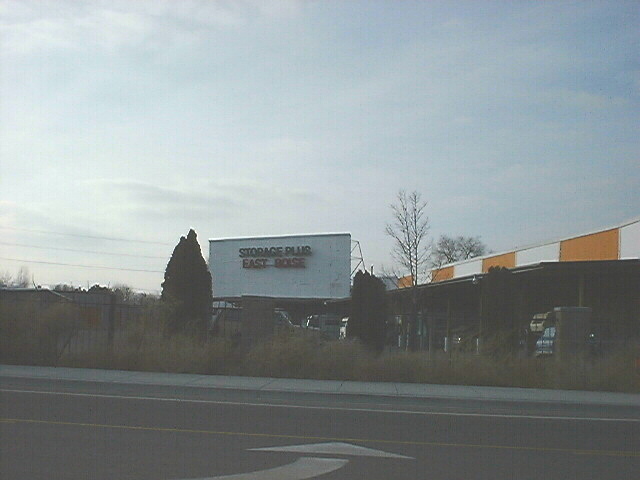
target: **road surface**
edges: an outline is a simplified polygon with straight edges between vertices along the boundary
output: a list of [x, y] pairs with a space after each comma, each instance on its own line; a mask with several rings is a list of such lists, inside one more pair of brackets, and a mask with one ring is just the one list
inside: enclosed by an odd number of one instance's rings
[[283, 387], [266, 390], [267, 379], [246, 379], [210, 381], [199, 376], [140, 374], [123, 378], [124, 372], [98, 373], [87, 370], [4, 367], [0, 367], [0, 478], [21, 480], [52, 479], [138, 480], [203, 479], [392, 479], [640, 479], [640, 396], [546, 391], [545, 395], [520, 389], [485, 389], [477, 387], [428, 387], [411, 395], [384, 393], [387, 386], [339, 383], [342, 394], [329, 391], [330, 382], [278, 381]]

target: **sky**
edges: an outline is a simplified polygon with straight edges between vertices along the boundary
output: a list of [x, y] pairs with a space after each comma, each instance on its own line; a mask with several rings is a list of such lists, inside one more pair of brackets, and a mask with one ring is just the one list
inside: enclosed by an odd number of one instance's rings
[[165, 266], [178, 239], [193, 227], [207, 259], [208, 238], [316, 232], [349, 232], [360, 242], [366, 265], [392, 270], [391, 239], [384, 234], [398, 190], [419, 191], [426, 202], [432, 240], [443, 234], [479, 236], [493, 252], [578, 234], [621, 223], [640, 215], [640, 8], [639, 2], [329, 1], [107, 1], [0, 1], [0, 273], [14, 274], [25, 265], [37, 284], [109, 285], [124, 284], [143, 291], [159, 291]]

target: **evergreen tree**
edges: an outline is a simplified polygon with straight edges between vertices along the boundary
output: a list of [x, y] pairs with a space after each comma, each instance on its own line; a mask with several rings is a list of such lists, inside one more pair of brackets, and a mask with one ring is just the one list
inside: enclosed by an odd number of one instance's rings
[[190, 326], [200, 333], [204, 333], [210, 316], [213, 300], [211, 275], [201, 252], [195, 231], [191, 229], [186, 237], [181, 237], [179, 242], [175, 248], [166, 268], [162, 288], [162, 300], [173, 305], [175, 310], [171, 324], [172, 331], [183, 331]]
[[365, 345], [379, 353], [383, 350], [386, 330], [385, 324], [386, 310], [386, 299], [384, 283], [372, 274], [360, 271], [355, 275], [351, 298], [351, 312], [347, 329], [347, 337], [355, 337], [360, 339]]

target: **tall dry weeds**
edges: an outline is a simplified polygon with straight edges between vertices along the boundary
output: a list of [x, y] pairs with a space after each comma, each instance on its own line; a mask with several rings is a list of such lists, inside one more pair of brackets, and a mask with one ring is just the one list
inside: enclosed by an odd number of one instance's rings
[[34, 365], [56, 365], [63, 353], [65, 348], [77, 329], [77, 307], [67, 303], [42, 304], [36, 301], [27, 302], [1, 302], [0, 307], [0, 362], [13, 364]]
[[487, 355], [477, 355], [471, 352], [456, 352], [450, 355], [440, 351], [430, 357], [426, 352], [387, 352], [377, 356], [355, 341], [326, 341], [315, 335], [307, 335], [302, 332], [283, 332], [261, 342], [248, 351], [243, 351], [226, 339], [167, 333], [165, 314], [153, 306], [137, 319], [122, 327], [112, 346], [100, 346], [74, 354], [64, 348], [65, 342], [74, 331], [74, 325], [68, 321], [73, 312], [60, 307], [43, 312], [24, 305], [17, 309], [1, 305], [0, 310], [0, 362], [33, 365], [60, 365], [77, 367], [184, 373], [261, 376], [273, 377], [446, 384], [501, 386], [640, 392], [640, 348], [630, 347], [602, 357], [585, 357], [560, 360], [556, 359], [520, 358], [495, 348]]

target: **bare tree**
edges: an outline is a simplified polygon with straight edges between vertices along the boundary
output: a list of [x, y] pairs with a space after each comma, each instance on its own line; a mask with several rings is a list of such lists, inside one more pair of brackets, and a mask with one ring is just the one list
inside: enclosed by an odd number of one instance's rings
[[115, 293], [116, 297], [119, 302], [127, 304], [131, 303], [135, 303], [138, 296], [134, 290], [129, 286], [125, 284], [116, 284], [112, 287], [112, 291]]
[[8, 287], [12, 285], [12, 275], [8, 272], [3, 272], [1, 273], [0, 274], [0, 287]]
[[473, 237], [458, 236], [454, 238], [446, 235], [442, 235], [437, 242], [434, 249], [432, 266], [438, 268], [443, 265], [484, 255], [487, 251], [486, 245], [481, 241], [479, 236]]
[[455, 238], [444, 235], [442, 235], [437, 242], [434, 249], [433, 266], [437, 268], [446, 264], [455, 262], [458, 258], [458, 248]]
[[13, 281], [13, 285], [16, 287], [25, 288], [31, 285], [33, 281], [28, 268], [24, 266], [21, 266], [16, 276]]
[[392, 252], [394, 260], [408, 272], [411, 278], [411, 285], [416, 286], [420, 280], [420, 276], [424, 274], [429, 263], [431, 248], [431, 244], [428, 240], [428, 234], [430, 229], [429, 218], [426, 214], [427, 202], [421, 201], [421, 194], [415, 190], [409, 194], [402, 190], [397, 193], [396, 203], [391, 204], [393, 222], [386, 225], [385, 233], [395, 241]]
[[459, 260], [468, 259], [484, 255], [488, 252], [485, 244], [481, 241], [479, 236], [473, 237], [464, 237], [460, 236], [462, 237], [458, 237], [459, 249]]
[[29, 287], [33, 282], [33, 278], [30, 274], [29, 269], [25, 266], [20, 267], [20, 268], [15, 276], [13, 276], [8, 272], [0, 273], [0, 287], [23, 288]]
[[417, 323], [418, 303], [417, 286], [421, 277], [425, 272], [430, 260], [431, 246], [428, 236], [430, 229], [429, 218], [426, 213], [427, 202], [421, 200], [421, 193], [414, 191], [408, 194], [403, 190], [397, 193], [396, 203], [391, 204], [393, 222], [386, 225], [385, 233], [394, 240], [392, 253], [396, 262], [409, 272], [412, 292], [412, 309], [408, 326], [409, 336], [408, 348], [414, 351], [417, 347]]

